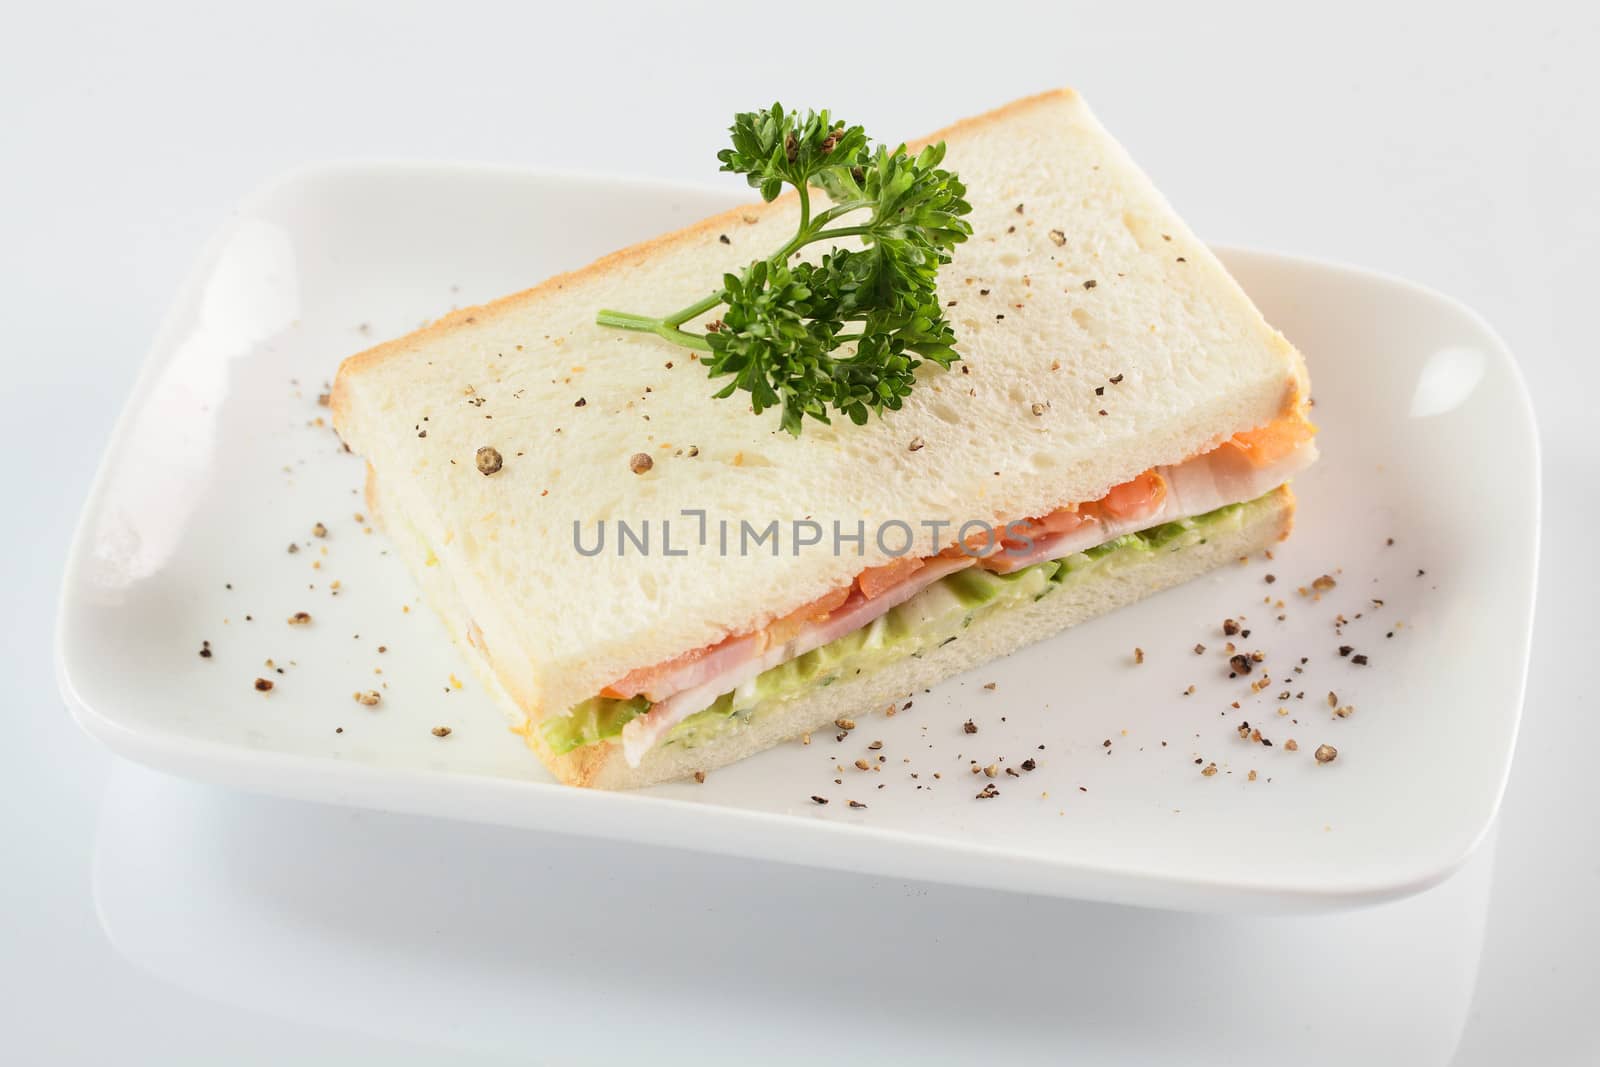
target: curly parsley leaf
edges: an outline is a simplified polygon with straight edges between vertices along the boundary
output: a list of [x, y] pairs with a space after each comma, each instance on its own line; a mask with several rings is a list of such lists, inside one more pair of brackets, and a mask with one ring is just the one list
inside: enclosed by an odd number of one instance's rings
[[[796, 234], [773, 254], [724, 277], [721, 286], [704, 299], [665, 318], [605, 310], [596, 319], [602, 325], [653, 332], [672, 343], [709, 353], [704, 362], [711, 378], [730, 378], [715, 396], [748, 392], [755, 413], [781, 407], [781, 427], [798, 436], [807, 417], [828, 423], [832, 411], [863, 425], [874, 411], [897, 410], [915, 385], [915, 371], [927, 360], [947, 369], [960, 358], [936, 288], [938, 270], [971, 233], [964, 186], [956, 175], [940, 167], [946, 149], [941, 142], [911, 156], [905, 148], [870, 147], [863, 129], [834, 120], [828, 111], [797, 113], [774, 103], [771, 109], [739, 114], [730, 130], [731, 146], [718, 153], [723, 170], [741, 174], [769, 202], [791, 186], [799, 197], [800, 219]], [[807, 245], [854, 238], [857, 248], [832, 245], [815, 263], [790, 260]], [[721, 306], [725, 310], [705, 333], [683, 329], [684, 324]], [[811, 189], [825, 192], [833, 206], [812, 215]]]

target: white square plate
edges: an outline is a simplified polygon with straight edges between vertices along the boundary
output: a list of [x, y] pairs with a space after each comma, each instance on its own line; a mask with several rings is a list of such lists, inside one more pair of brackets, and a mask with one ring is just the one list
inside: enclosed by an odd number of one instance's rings
[[[847, 739], [787, 745], [708, 777], [627, 795], [556, 786], [477, 685], [382, 538], [359, 521], [362, 462], [342, 451], [317, 400], [342, 357], [457, 306], [488, 299], [735, 202], [728, 192], [477, 167], [366, 164], [303, 171], [256, 194], [208, 250], [167, 320], [109, 448], [70, 555], [59, 620], [58, 665], [63, 692], [82, 726], [119, 753], [176, 773], [294, 797], [646, 841], [881, 874], [1187, 909], [1317, 909], [1396, 897], [1440, 881], [1466, 858], [1492, 822], [1508, 772], [1522, 701], [1535, 584], [1539, 475], [1532, 411], [1511, 355], [1479, 317], [1443, 296], [1366, 272], [1255, 252], [1225, 251], [1229, 269], [1310, 360], [1323, 460], [1299, 482], [1298, 532], [1268, 560], [1228, 568], [940, 686], [894, 717], [871, 716]], [[1242, 618], [1275, 681], [1262, 693], [1227, 677], [1222, 619]], [[971, 760], [998, 766], [998, 799], [975, 799], [989, 778], [969, 772]], [[869, 739], [883, 740], [881, 771], [855, 770]], [[387, 684], [380, 707], [361, 707], [350, 694]], [[1296, 592], [1325, 573], [1338, 585], [1317, 597]], [[1246, 719], [1273, 747], [1238, 736]], [[1338, 747], [1332, 764], [1312, 758], [1321, 743]], [[1355, 713], [1334, 717], [1327, 694]]]

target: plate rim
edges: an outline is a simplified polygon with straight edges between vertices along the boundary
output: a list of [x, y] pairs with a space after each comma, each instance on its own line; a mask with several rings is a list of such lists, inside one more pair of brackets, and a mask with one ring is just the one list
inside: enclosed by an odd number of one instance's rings
[[[956, 842], [905, 830], [798, 818], [789, 813], [706, 806], [672, 798], [574, 789], [555, 783], [411, 768], [385, 767], [251, 748], [164, 731], [135, 729], [85, 700], [73, 680], [66, 622], [71, 594], [80, 584], [91, 519], [104, 495], [112, 460], [174, 348], [174, 335], [212, 272], [227, 241], [245, 219], [283, 196], [339, 178], [430, 172], [453, 177], [493, 175], [531, 181], [727, 199], [733, 207], [736, 190], [705, 184], [550, 167], [393, 159], [348, 159], [305, 164], [273, 176], [245, 196], [206, 242], [166, 310], [110, 432], [75, 524], [58, 593], [53, 639], [53, 664], [60, 693], [79, 728], [118, 755], [167, 773], [298, 800], [483, 822], [834, 869], [1048, 895], [1176, 908], [1169, 900], [1179, 890], [1186, 894], [1182, 910], [1316, 912], [1377, 903], [1424, 891], [1454, 874], [1489, 836], [1503, 801], [1523, 719], [1537, 599], [1543, 513], [1543, 454], [1536, 413], [1520, 364], [1507, 343], [1479, 312], [1447, 294], [1411, 279], [1335, 260], [1207, 241], [1225, 263], [1248, 259], [1346, 275], [1440, 304], [1481, 331], [1514, 386], [1512, 402], [1527, 428], [1532, 470], [1532, 535], [1522, 607], [1526, 621], [1518, 656], [1510, 728], [1487, 813], [1465, 844], [1409, 865], [1391, 865], [1399, 873], [1340, 882], [1191, 877], [1063, 856], [1024, 854], [981, 842]], [[797, 834], [828, 842], [827, 859], [791, 858], [779, 846]], [[498, 794], [525, 801], [470, 814], [451, 799]], [[703, 832], [693, 835], [659, 833], [687, 818]], [[515, 819], [529, 796], [541, 798], [539, 816]], [[561, 820], [581, 803], [593, 819]], [[980, 861], [937, 868], [932, 862], [951, 858]], [[759, 830], [778, 826], [784, 834], [762, 835]]]

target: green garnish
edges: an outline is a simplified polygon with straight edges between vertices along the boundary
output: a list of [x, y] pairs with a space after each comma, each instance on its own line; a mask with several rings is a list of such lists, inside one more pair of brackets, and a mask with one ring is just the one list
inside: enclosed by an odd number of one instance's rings
[[[799, 114], [776, 104], [769, 110], [738, 114], [731, 129], [732, 147], [718, 152], [722, 170], [742, 174], [770, 202], [789, 184], [799, 194], [800, 220], [796, 234], [773, 254], [723, 278], [722, 286], [700, 301], [663, 318], [603, 309], [596, 318], [600, 325], [654, 333], [675, 344], [708, 353], [704, 361], [711, 377], [733, 376], [715, 396], [725, 398], [740, 390], [749, 391], [755, 412], [782, 406], [782, 428], [798, 436], [805, 416], [827, 423], [830, 408], [863, 425], [872, 411], [897, 410], [914, 385], [914, 371], [926, 360], [947, 368], [960, 359], [936, 289], [937, 270], [971, 233], [964, 185], [954, 173], [938, 168], [946, 150], [942, 141], [910, 156], [905, 148], [870, 147], [863, 129], [833, 120], [828, 111]], [[816, 263], [791, 260], [805, 245], [858, 236], [861, 249], [830, 248]], [[683, 329], [682, 325], [723, 305], [725, 309], [706, 334]], [[813, 215], [810, 188], [822, 189], [833, 205]], [[854, 343], [854, 352], [834, 354], [843, 346]]]

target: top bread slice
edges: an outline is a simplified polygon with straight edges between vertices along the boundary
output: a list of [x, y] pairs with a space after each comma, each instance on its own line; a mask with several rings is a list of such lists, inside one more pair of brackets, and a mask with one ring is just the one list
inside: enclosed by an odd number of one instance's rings
[[[341, 365], [331, 398], [335, 426], [351, 449], [367, 458], [389, 503], [420, 536], [471, 620], [464, 636], [485, 654], [503, 688], [530, 719], [562, 713], [630, 671], [756, 628], [844, 584], [900, 547], [899, 527], [880, 547], [872, 532], [893, 519], [910, 525], [922, 555], [950, 545], [966, 520], [1002, 523], [1093, 499], [1148, 468], [1184, 460], [1296, 407], [1305, 392], [1303, 362], [1070, 89], [1018, 101], [935, 134], [967, 187], [974, 233], [939, 277], [963, 362], [948, 371], [926, 365], [903, 408], [863, 425], [807, 423], [798, 439], [780, 430], [775, 410], [753, 416], [744, 393], [723, 400], [692, 353], [653, 336], [596, 326], [601, 307], [663, 315], [705, 296], [722, 276], [782, 245], [799, 219], [793, 197], [732, 210], [351, 357]], [[653, 528], [649, 554], [617, 552], [616, 521]], [[782, 544], [738, 553], [740, 520], [759, 530], [777, 519]], [[829, 532], [820, 546], [795, 550], [790, 524], [807, 518]], [[585, 557], [574, 548], [575, 523], [591, 548], [603, 519], [608, 528], [604, 553]], [[865, 521], [865, 544], [832, 551], [833, 522], [850, 535]], [[481, 474], [473, 458], [486, 445], [504, 457], [498, 473]], [[731, 522], [730, 551], [718, 552], [718, 520]], [[673, 552], [662, 552], [660, 522], [671, 519]], [[639, 452], [654, 460], [643, 474], [629, 460]], [[704, 511], [708, 543], [698, 545], [699, 516]]]

